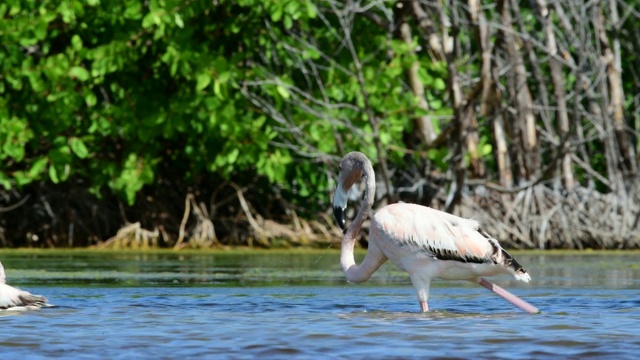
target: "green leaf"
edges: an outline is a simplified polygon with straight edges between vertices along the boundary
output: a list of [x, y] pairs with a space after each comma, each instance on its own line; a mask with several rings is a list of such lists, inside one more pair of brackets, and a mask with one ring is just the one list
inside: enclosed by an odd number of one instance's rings
[[85, 95], [85, 101], [88, 107], [93, 107], [97, 102], [97, 98], [94, 94], [90, 92]]
[[428, 110], [424, 109], [420, 107], [415, 107], [414, 110], [414, 115], [417, 116], [421, 117], [422, 116], [428, 116], [432, 114], [432, 112]]
[[284, 22], [285, 29], [289, 30], [290, 29], [292, 28], [293, 24], [293, 20], [291, 16], [287, 14], [285, 14], [283, 24]]
[[279, 85], [276, 88], [277, 92], [285, 99], [289, 99], [290, 98], [290, 94], [287, 88], [283, 86]]
[[48, 25], [46, 21], [40, 21], [32, 25], [33, 27], [33, 33], [35, 36], [37, 40], [43, 40], [46, 38], [48, 31]]
[[152, 26], [160, 23], [160, 19], [155, 13], [151, 12], [150, 12], [143, 18], [142, 23], [142, 28], [146, 29]]
[[422, 81], [423, 85], [427, 86], [431, 85], [434, 81], [434, 79], [423, 66], [422, 66], [418, 68], [418, 78]]
[[284, 9], [286, 13], [292, 15], [296, 20], [299, 16], [299, 13], [300, 3], [296, 1], [291, 1], [286, 4]]
[[133, 205], [135, 203], [136, 195], [142, 188], [145, 184], [149, 184], [153, 182], [154, 176], [154, 166], [160, 160], [156, 159], [140, 158], [135, 153], [131, 153], [125, 161], [118, 177], [109, 182], [109, 186], [125, 197], [129, 205]]
[[81, 50], [83, 47], [83, 42], [79, 35], [75, 34], [74, 33], [71, 40], [72, 48], [77, 51]]
[[79, 158], [83, 159], [87, 157], [89, 153], [88, 149], [84, 143], [81, 139], [76, 137], [72, 137], [71, 139], [70, 137], [70, 145], [71, 149]]
[[16, 171], [13, 173], [13, 177], [17, 185], [20, 187], [29, 183], [33, 180], [29, 177], [22, 171]]
[[54, 167], [53, 164], [50, 166], [49, 167], [49, 176], [52, 182], [55, 184], [59, 183], [59, 180], [57, 172], [55, 166]]
[[229, 69], [229, 64], [227, 60], [223, 57], [219, 57], [214, 61], [213, 65], [216, 71], [220, 74], [228, 71]]
[[28, 172], [28, 176], [33, 179], [37, 179], [41, 173], [43, 173], [48, 163], [48, 158], [46, 157], [40, 157], [39, 159], [35, 161], [31, 167]]
[[492, 153], [492, 145], [490, 144], [485, 144], [481, 146], [481, 156], [486, 156]]
[[312, 19], [316, 17], [317, 15], [317, 10], [314, 4], [310, 1], [309, 0], [306, 4], [307, 10], [307, 16]]
[[10, 181], [9, 177], [6, 176], [4, 172], [0, 171], [0, 185], [2, 185], [5, 189], [6, 190], [10, 190], [12, 187], [11, 181]]
[[211, 81], [211, 77], [209, 73], [205, 72], [201, 73], [196, 76], [196, 90], [200, 91], [204, 89], [209, 85]]
[[182, 17], [177, 13], [175, 13], [174, 16], [174, 20], [176, 25], [180, 28], [184, 28], [184, 23]]
[[138, 19], [141, 17], [142, 7], [142, 3], [140, 2], [126, 2], [128, 3], [123, 15], [125, 18], [132, 19]]
[[76, 78], [81, 81], [86, 81], [89, 77], [89, 72], [84, 68], [79, 66], [75, 66], [70, 69], [68, 75], [73, 78]]
[[239, 150], [238, 148], [234, 148], [227, 156], [227, 160], [228, 164], [231, 164], [235, 163], [237, 159], [239, 154]]
[[271, 17], [272, 21], [277, 22], [282, 18], [284, 8], [279, 4], [275, 6], [277, 6], [271, 14]]
[[382, 143], [382, 144], [386, 145], [392, 142], [392, 136], [390, 133], [384, 132], [382, 132], [379, 134], [380, 140]]

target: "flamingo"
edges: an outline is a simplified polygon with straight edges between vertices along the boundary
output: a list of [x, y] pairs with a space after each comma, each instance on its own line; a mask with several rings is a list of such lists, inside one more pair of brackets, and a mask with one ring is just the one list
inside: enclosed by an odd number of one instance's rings
[[[428, 300], [431, 281], [435, 278], [455, 280], [471, 280], [492, 291], [528, 313], [539, 313], [537, 308], [502, 288], [486, 280], [482, 276], [510, 274], [520, 281], [529, 282], [531, 278], [527, 272], [497, 241], [481, 228], [477, 221], [463, 218], [424, 206], [407, 203], [390, 204], [378, 210], [371, 218], [368, 248], [364, 261], [358, 266], [354, 258], [354, 245], [361, 226], [371, 211], [375, 194], [375, 174], [370, 161], [362, 152], [350, 152], [342, 159], [337, 187], [332, 202], [334, 215], [344, 235], [341, 245], [340, 263], [348, 281], [355, 283], [365, 282], [387, 259], [408, 273], [417, 294], [421, 311], [429, 312]], [[356, 216], [348, 228], [345, 227], [345, 212], [350, 188], [363, 178], [366, 185], [363, 201]]]
[[52, 306], [44, 296], [34, 295], [28, 292], [6, 284], [6, 277], [4, 269], [0, 261], [0, 311], [6, 311], [8, 310], [15, 311], [34, 310], [43, 307], [50, 307]]

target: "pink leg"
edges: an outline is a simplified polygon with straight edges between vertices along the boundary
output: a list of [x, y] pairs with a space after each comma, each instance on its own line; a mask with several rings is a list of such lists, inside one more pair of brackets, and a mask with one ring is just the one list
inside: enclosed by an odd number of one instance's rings
[[488, 281], [483, 278], [480, 278], [479, 283], [482, 286], [495, 293], [499, 295], [519, 308], [526, 312], [533, 314], [540, 313], [539, 309], [513, 294], [495, 284]]
[[423, 312], [427, 312], [429, 311], [428, 307], [428, 303], [425, 301], [420, 301], [420, 305], [422, 313]]

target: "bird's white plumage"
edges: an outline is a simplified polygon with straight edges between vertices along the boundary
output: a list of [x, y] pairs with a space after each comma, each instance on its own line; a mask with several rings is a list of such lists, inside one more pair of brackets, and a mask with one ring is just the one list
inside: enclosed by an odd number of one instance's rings
[[342, 209], [345, 209], [347, 205], [348, 197], [349, 192], [345, 192], [340, 186], [336, 191], [333, 200], [333, 205], [334, 207], [338, 207]]
[[477, 221], [460, 218], [447, 213], [423, 206], [412, 204], [405, 203], [388, 205], [376, 213], [373, 218], [380, 230], [388, 235], [385, 239], [374, 238], [386, 249], [393, 247], [407, 251], [423, 252], [429, 255], [448, 254], [453, 258], [458, 258], [462, 261], [471, 260], [489, 262], [493, 247], [489, 240], [478, 232], [479, 225]]
[[351, 152], [345, 156], [340, 166], [339, 182], [333, 200], [334, 214], [340, 226], [345, 230], [344, 213], [348, 199], [347, 195], [349, 188], [361, 179], [365, 181], [366, 189], [364, 197], [356, 216], [345, 231], [341, 246], [341, 266], [348, 280], [352, 282], [364, 282], [388, 259], [396, 265], [408, 273], [416, 290], [422, 311], [428, 311], [428, 300], [430, 284], [433, 278], [472, 280], [493, 291], [527, 312], [534, 313], [538, 311], [535, 307], [494, 284], [487, 282], [482, 276], [496, 275], [502, 273], [515, 275], [516, 279], [528, 282], [530, 278], [526, 271], [499, 245], [498, 241], [487, 234], [477, 221], [462, 218], [421, 205], [402, 203], [388, 205], [377, 211], [372, 217], [367, 255], [359, 266], [355, 262], [353, 251], [360, 227], [369, 215], [374, 202], [375, 186], [375, 175], [370, 162], [365, 155], [359, 152]]
[[0, 263], [0, 311], [17, 311], [34, 310], [43, 307], [48, 307], [52, 306], [45, 297], [31, 294], [30, 292], [22, 290], [6, 284], [6, 275], [2, 263]]

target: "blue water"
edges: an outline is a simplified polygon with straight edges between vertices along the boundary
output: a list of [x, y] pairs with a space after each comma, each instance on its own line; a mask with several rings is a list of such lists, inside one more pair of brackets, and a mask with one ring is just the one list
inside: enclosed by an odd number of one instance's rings
[[62, 358], [85, 359], [112, 359], [231, 358], [235, 359], [400, 358], [576, 358], [636, 358], [640, 348], [640, 269], [636, 255], [517, 255], [532, 274], [533, 282], [526, 285], [501, 276], [492, 280], [541, 308], [542, 314], [528, 315], [481, 287], [466, 282], [436, 281], [431, 292], [430, 313], [421, 314], [412, 288], [405, 274], [386, 264], [367, 284], [349, 284], [344, 281], [337, 264], [338, 254], [334, 252], [308, 253], [244, 253], [193, 255], [160, 254], [128, 255], [121, 253], [54, 255], [0, 252], [10, 284], [46, 296], [56, 307], [31, 312], [0, 315], [0, 358], [5, 359], [40, 359]]

